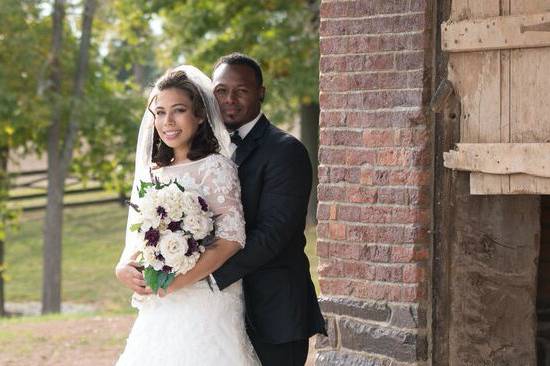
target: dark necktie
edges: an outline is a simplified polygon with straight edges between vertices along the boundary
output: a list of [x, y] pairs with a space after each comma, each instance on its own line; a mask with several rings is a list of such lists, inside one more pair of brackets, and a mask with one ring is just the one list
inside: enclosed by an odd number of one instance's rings
[[236, 129], [230, 136], [232, 144], [233, 143], [238, 147], [242, 144], [243, 140]]

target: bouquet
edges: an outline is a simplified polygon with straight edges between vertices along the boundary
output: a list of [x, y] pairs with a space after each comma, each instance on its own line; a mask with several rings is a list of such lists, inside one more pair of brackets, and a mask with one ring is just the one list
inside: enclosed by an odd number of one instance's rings
[[159, 288], [166, 289], [172, 282], [176, 275], [185, 273], [194, 267], [204, 249], [203, 242], [213, 234], [213, 216], [205, 200], [197, 193], [186, 189], [175, 180], [165, 184], [154, 178], [152, 182], [141, 182], [138, 191], [140, 200], [136, 203], [128, 203], [139, 213], [139, 222], [133, 223], [129, 230], [140, 233], [140, 240], [138, 259], [143, 268], [144, 279], [148, 286], [157, 294]]

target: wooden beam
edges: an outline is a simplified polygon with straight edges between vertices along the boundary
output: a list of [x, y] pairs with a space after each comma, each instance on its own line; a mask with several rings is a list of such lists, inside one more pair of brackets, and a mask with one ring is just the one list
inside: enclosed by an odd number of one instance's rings
[[444, 153], [444, 166], [452, 169], [493, 174], [526, 174], [539, 177], [550, 178], [550, 143], [458, 143], [457, 150]]
[[442, 23], [441, 27], [442, 37], [442, 50], [449, 52], [461, 52], [504, 49], [520, 48], [543, 47], [550, 46], [550, 12], [540, 13], [540, 14], [516, 16], [503, 16], [480, 19], [471, 19], [457, 22], [449, 21]]

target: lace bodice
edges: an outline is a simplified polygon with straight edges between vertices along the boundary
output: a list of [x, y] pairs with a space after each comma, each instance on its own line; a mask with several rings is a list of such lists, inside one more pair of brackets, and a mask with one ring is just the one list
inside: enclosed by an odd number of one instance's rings
[[[151, 172], [162, 182], [166, 182], [176, 179], [184, 188], [197, 191], [206, 201], [214, 216], [214, 223], [215, 237], [238, 242], [243, 248], [245, 244], [245, 225], [240, 194], [240, 185], [236, 166], [230, 159], [218, 154], [211, 154], [203, 159], [155, 169]], [[135, 252], [137, 238], [128, 231], [124, 251], [121, 257], [120, 263], [126, 262]], [[130, 210], [129, 222], [131, 222], [132, 210]]]

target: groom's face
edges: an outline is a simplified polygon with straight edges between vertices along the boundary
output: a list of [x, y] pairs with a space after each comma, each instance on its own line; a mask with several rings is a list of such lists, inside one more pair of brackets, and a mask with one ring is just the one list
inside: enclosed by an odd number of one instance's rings
[[264, 94], [264, 87], [258, 84], [253, 69], [245, 65], [237, 65], [221, 64], [215, 70], [213, 75], [214, 93], [219, 104], [225, 124], [230, 131], [235, 130], [256, 118], [260, 112], [261, 104]]

